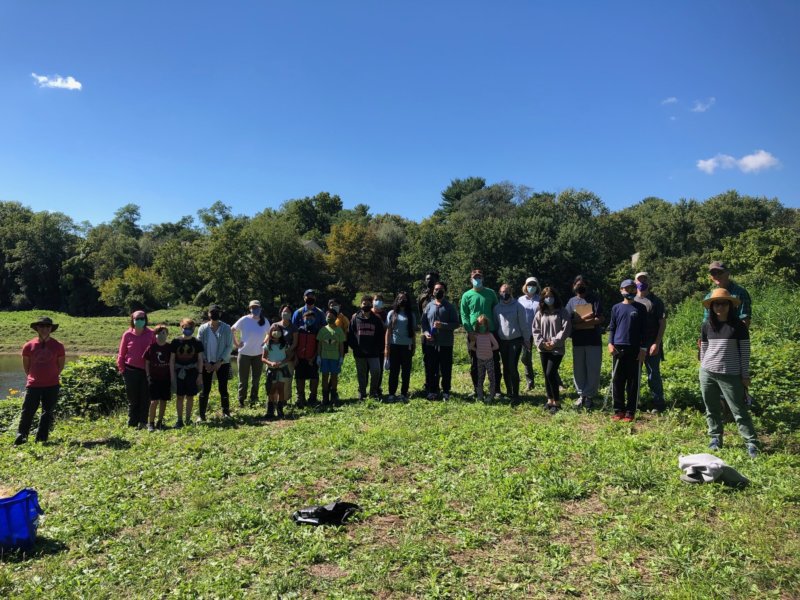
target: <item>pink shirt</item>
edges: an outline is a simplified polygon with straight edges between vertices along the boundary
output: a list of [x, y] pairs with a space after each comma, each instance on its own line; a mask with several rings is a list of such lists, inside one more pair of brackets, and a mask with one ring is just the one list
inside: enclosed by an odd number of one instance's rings
[[59, 372], [58, 359], [65, 356], [65, 350], [63, 345], [51, 337], [43, 344], [38, 336], [25, 344], [22, 349], [22, 357], [30, 357], [30, 367], [27, 375], [26, 386], [35, 388], [59, 386]]
[[489, 333], [475, 333], [476, 353], [477, 358], [481, 360], [488, 360], [493, 358], [493, 351], [498, 349], [498, 345], [493, 335]]
[[144, 355], [150, 345], [155, 339], [153, 331], [149, 328], [145, 327], [140, 335], [136, 335], [133, 328], [127, 330], [122, 336], [118, 352], [117, 361], [118, 371], [123, 372], [126, 366], [130, 366], [144, 370], [145, 366], [145, 360]]

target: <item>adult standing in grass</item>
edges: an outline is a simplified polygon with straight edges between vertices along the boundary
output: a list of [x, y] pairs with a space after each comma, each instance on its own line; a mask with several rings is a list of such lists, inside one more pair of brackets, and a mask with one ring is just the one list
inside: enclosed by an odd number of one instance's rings
[[[283, 304], [279, 310], [280, 320], [278, 323], [282, 329], [283, 333], [283, 337], [287, 343], [287, 354], [286, 367], [289, 375], [284, 379], [285, 390], [284, 393], [284, 398], [287, 403], [291, 400], [292, 381], [295, 368], [296, 358], [296, 350], [298, 342], [297, 328], [292, 321], [292, 312], [290, 304]], [[266, 336], [262, 343], [268, 343]]]
[[[431, 339], [426, 336], [423, 331], [421, 337], [421, 342], [422, 358], [425, 375], [424, 393], [428, 396], [432, 393], [438, 394], [438, 387], [434, 391], [431, 376], [437, 374], [431, 367], [434, 361], [433, 356], [435, 351]], [[440, 276], [437, 271], [429, 271], [425, 276], [424, 281], [425, 289], [417, 299], [417, 306], [421, 324], [427, 307], [434, 299], [434, 290], [437, 283], [439, 282]]]
[[[752, 316], [752, 304], [750, 296], [746, 289], [732, 280], [726, 264], [720, 261], [712, 261], [709, 266], [709, 275], [716, 289], [726, 289], [730, 295], [738, 299], [739, 303], [736, 310], [737, 316], [745, 325], [749, 327]], [[708, 321], [710, 314], [710, 310], [706, 307], [704, 311], [704, 321]], [[705, 300], [710, 299], [713, 293], [713, 290], [705, 296]]]
[[428, 400], [435, 400], [439, 398], [441, 380], [442, 400], [449, 400], [451, 389], [454, 339], [454, 331], [459, 325], [458, 313], [455, 308], [446, 298], [447, 287], [444, 282], [437, 281], [433, 289], [433, 300], [427, 304], [421, 319], [421, 326], [425, 343], [429, 348], [429, 357], [425, 362]]
[[[540, 287], [539, 280], [532, 276], [527, 278], [522, 290], [523, 295], [519, 297], [517, 301], [523, 308], [525, 312], [526, 322], [526, 328], [528, 332], [532, 332], [533, 319], [539, 307], [540, 301], [539, 293]], [[526, 382], [526, 391], [533, 390], [535, 378], [532, 359], [534, 351], [530, 343], [523, 345], [521, 356], [521, 361], [524, 367]]]
[[248, 393], [248, 386], [250, 383], [250, 406], [258, 405], [259, 386], [264, 364], [262, 360], [262, 343], [268, 332], [271, 323], [263, 316], [260, 300], [251, 300], [248, 307], [249, 314], [243, 316], [231, 327], [235, 346], [238, 350], [237, 356], [238, 378], [238, 399], [240, 408], [244, 408]]
[[35, 441], [46, 442], [54, 421], [54, 414], [60, 387], [60, 375], [65, 363], [65, 350], [63, 345], [50, 335], [59, 328], [49, 317], [41, 317], [29, 325], [38, 333], [36, 337], [24, 344], [22, 348], [22, 358], [23, 368], [26, 375], [26, 390], [14, 445], [20, 445], [26, 442], [35, 414], [41, 403], [41, 413]]
[[535, 315], [532, 330], [532, 342], [539, 352], [545, 383], [547, 398], [545, 409], [554, 415], [560, 408], [560, 389], [558, 371], [565, 352], [565, 343], [570, 334], [572, 325], [568, 311], [563, 307], [554, 289], [546, 286], [542, 291], [539, 309]]
[[588, 410], [592, 408], [594, 398], [598, 392], [602, 363], [602, 335], [601, 326], [605, 318], [599, 296], [589, 291], [589, 280], [579, 274], [574, 280], [572, 288], [574, 295], [566, 304], [566, 309], [571, 318], [572, 332], [573, 379], [578, 396], [576, 407]]
[[172, 348], [171, 365], [175, 380], [176, 394], [176, 404], [177, 420], [174, 428], [180, 428], [184, 426], [183, 412], [185, 399], [186, 404], [185, 423], [191, 424], [194, 396], [197, 395], [203, 380], [204, 349], [203, 345], [194, 335], [195, 321], [190, 318], [184, 318], [180, 321], [181, 335], [172, 340]]
[[612, 307], [608, 331], [609, 335], [608, 350], [613, 357], [612, 376], [612, 387], [614, 407], [613, 420], [628, 422], [634, 421], [638, 401], [641, 375], [641, 368], [646, 356], [645, 335], [647, 314], [644, 306], [636, 301], [636, 286], [633, 280], [628, 279], [621, 281], [620, 290], [623, 300]]
[[361, 298], [360, 309], [351, 319], [348, 337], [350, 346], [355, 360], [360, 400], [365, 400], [367, 393], [367, 385], [369, 379], [369, 393], [376, 400], [381, 400], [381, 353], [384, 347], [385, 332], [383, 322], [373, 311], [372, 296], [365, 295]]
[[131, 314], [130, 327], [123, 333], [119, 346], [117, 358], [117, 366], [124, 379], [128, 404], [128, 426], [142, 429], [146, 427], [150, 399], [147, 379], [145, 371], [145, 353], [154, 340], [153, 331], [147, 327], [148, 319], [146, 313], [140, 309]]
[[[382, 293], [379, 292], [373, 295], [373, 306], [372, 311], [380, 320], [385, 327], [388, 310], [385, 305], [384, 297]], [[381, 344], [381, 351], [379, 363], [380, 369], [378, 396], [382, 397], [382, 385], [384, 368], [388, 354], [385, 353], [383, 344]]]
[[[390, 403], [396, 399], [402, 402], [408, 400], [412, 362], [416, 347], [416, 322], [407, 293], [401, 291], [396, 297], [392, 308], [387, 315], [384, 354], [389, 357], [389, 395], [387, 399]], [[396, 397], [399, 377], [402, 377], [400, 395]]]
[[717, 288], [702, 304], [709, 313], [709, 319], [701, 326], [700, 370], [699, 374], [702, 395], [705, 406], [711, 450], [719, 450], [723, 444], [723, 418], [720, 397], [724, 398], [736, 422], [740, 435], [744, 438], [749, 456], [753, 459], [757, 454], [757, 436], [745, 400], [746, 391], [750, 384], [749, 368], [750, 344], [748, 328], [738, 314], [743, 300], [734, 296], [726, 288]]
[[637, 295], [635, 301], [642, 304], [645, 308], [647, 313], [645, 332], [645, 345], [647, 349], [645, 360], [648, 384], [653, 398], [652, 414], [662, 414], [666, 408], [662, 380], [660, 370], [660, 365], [664, 357], [662, 342], [666, 324], [667, 315], [663, 301], [650, 291], [649, 275], [645, 272], [638, 272], [634, 278], [637, 289]]
[[[472, 270], [470, 277], [472, 288], [462, 295], [460, 303], [460, 313], [462, 325], [467, 333], [468, 341], [468, 347], [474, 347], [473, 336], [478, 317], [482, 315], [486, 315], [489, 331], [497, 342], [496, 331], [496, 324], [494, 320], [494, 308], [498, 302], [497, 294], [492, 290], [484, 287], [484, 278], [482, 270], [477, 268]], [[477, 357], [474, 351], [469, 351], [471, 362], [470, 373], [474, 388], [478, 388], [478, 368]], [[501, 375], [499, 351], [494, 351], [493, 359], [494, 371], [497, 381], [496, 393], [501, 394], [500, 383]]]
[[305, 384], [309, 381], [309, 390], [308, 405], [312, 407], [317, 404], [317, 393], [319, 381], [319, 371], [317, 363], [317, 335], [319, 328], [316, 322], [318, 313], [314, 310], [306, 310], [300, 325], [296, 331], [297, 340], [295, 356], [295, 375], [297, 391], [297, 407], [302, 408], [306, 406]]
[[338, 315], [336, 311], [329, 308], [326, 314], [326, 325], [317, 333], [318, 351], [318, 364], [322, 377], [322, 385], [323, 407], [328, 408], [333, 404], [334, 398], [338, 399], [338, 377], [341, 371], [344, 355], [344, 343], [347, 336], [336, 323]]
[[199, 421], [206, 421], [206, 416], [209, 396], [214, 375], [216, 375], [223, 417], [227, 418], [231, 417], [229, 402], [228, 383], [230, 376], [231, 367], [230, 363], [233, 346], [233, 335], [230, 326], [221, 320], [222, 309], [214, 303], [209, 308], [207, 313], [209, 320], [200, 326], [198, 332], [198, 338], [203, 346], [203, 357], [204, 361], [202, 374], [203, 388], [200, 393], [199, 400]]
[[325, 323], [325, 316], [323, 310], [316, 305], [316, 292], [312, 289], [307, 289], [304, 293], [304, 304], [293, 313], [292, 322], [298, 329], [305, 324], [305, 314], [309, 311], [313, 313], [314, 318], [309, 330], [314, 336]]
[[[157, 429], [161, 430], [165, 427], [163, 421], [167, 402], [171, 399], [171, 390], [174, 378], [171, 366], [172, 347], [168, 341], [168, 327], [164, 324], [159, 324], [154, 329], [154, 341], [145, 352], [145, 370], [149, 387], [150, 402], [148, 420], [148, 431], [152, 432]], [[158, 422], [155, 421], [157, 408], [158, 410]]]
[[505, 282], [500, 288], [500, 301], [494, 308], [494, 315], [497, 326], [497, 334], [502, 367], [507, 392], [513, 403], [517, 402], [519, 398], [520, 379], [519, 374], [519, 360], [523, 347], [530, 347], [532, 328], [528, 327], [526, 315], [523, 305], [516, 301], [511, 292], [511, 286]]

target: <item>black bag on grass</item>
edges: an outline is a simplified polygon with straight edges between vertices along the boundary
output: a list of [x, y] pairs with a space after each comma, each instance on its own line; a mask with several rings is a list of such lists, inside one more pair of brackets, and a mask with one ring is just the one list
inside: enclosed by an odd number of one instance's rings
[[340, 525], [344, 524], [350, 516], [360, 509], [359, 505], [352, 503], [337, 500], [327, 505], [303, 508], [293, 513], [292, 517], [296, 524], [323, 525]]

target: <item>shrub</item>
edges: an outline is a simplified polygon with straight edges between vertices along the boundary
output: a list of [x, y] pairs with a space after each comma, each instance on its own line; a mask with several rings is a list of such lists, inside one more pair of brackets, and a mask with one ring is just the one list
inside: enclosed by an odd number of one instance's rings
[[124, 383], [118, 372], [114, 358], [105, 356], [94, 356], [81, 358], [68, 364], [64, 369], [61, 376], [61, 391], [58, 408], [60, 415], [86, 415], [92, 417], [109, 414], [126, 404], [126, 399]]

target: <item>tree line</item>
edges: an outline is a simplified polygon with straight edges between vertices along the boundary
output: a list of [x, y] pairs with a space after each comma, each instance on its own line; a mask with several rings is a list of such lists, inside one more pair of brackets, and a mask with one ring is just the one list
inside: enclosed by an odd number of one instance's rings
[[244, 309], [251, 298], [260, 298], [271, 314], [282, 302], [299, 303], [304, 288], [316, 288], [322, 297], [338, 296], [343, 303], [353, 303], [360, 292], [417, 291], [426, 272], [436, 270], [449, 285], [451, 299], [469, 287], [468, 274], [473, 267], [483, 267], [487, 286], [496, 288], [508, 281], [516, 291], [530, 274], [567, 296], [571, 280], [579, 273], [588, 276], [603, 298], [616, 300], [618, 282], [635, 271], [648, 271], [656, 291], [669, 306], [708, 288], [706, 267], [711, 259], [726, 261], [735, 278], [749, 285], [800, 284], [800, 210], [783, 206], [779, 200], [727, 192], [701, 201], [684, 199], [673, 203], [652, 196], [619, 211], [611, 211], [594, 192], [569, 189], [557, 193], [539, 192], [507, 182], [489, 184], [480, 176], [453, 180], [431, 206], [432, 214], [418, 223], [396, 214], [371, 214], [367, 204], [345, 209], [341, 197], [326, 192], [285, 202], [277, 209], [267, 208], [253, 216], [235, 215], [221, 200], [177, 221], [141, 226], [140, 208], [132, 203], [121, 207], [110, 221], [96, 225], [77, 223], [61, 212], [33, 211], [17, 202], [0, 201], [0, 309], [61, 310], [74, 315], [122, 314], [138, 308], [151, 310], [181, 303], [203, 305], [215, 301], [234, 314]]

